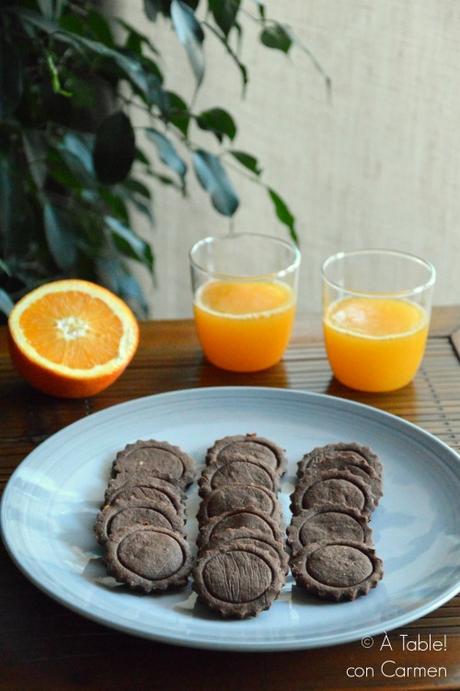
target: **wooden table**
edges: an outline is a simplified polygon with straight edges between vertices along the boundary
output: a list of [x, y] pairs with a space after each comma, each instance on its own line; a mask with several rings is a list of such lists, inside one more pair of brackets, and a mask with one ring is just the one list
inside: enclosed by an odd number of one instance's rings
[[[393, 650], [379, 649], [384, 639], [377, 637], [371, 649], [364, 649], [359, 642], [331, 648], [274, 654], [222, 653], [174, 647], [123, 635], [74, 614], [39, 592], [14, 566], [2, 547], [0, 553], [0, 689], [23, 690], [85, 689], [187, 691], [194, 689], [227, 691], [332, 689], [349, 688], [460, 689], [460, 597], [390, 636]], [[93, 412], [139, 396], [190, 387], [238, 384], [299, 388], [355, 399], [402, 416], [435, 434], [454, 448], [460, 450], [460, 308], [436, 308], [424, 363], [414, 383], [395, 393], [384, 395], [358, 394], [341, 386], [331, 377], [322, 342], [319, 319], [301, 320], [284, 362], [267, 372], [250, 375], [236, 375], [217, 370], [203, 360], [191, 321], [152, 322], [143, 324], [140, 348], [130, 368], [116, 384], [92, 400], [63, 401], [42, 395], [29, 388], [12, 369], [7, 352], [5, 328], [0, 329], [0, 481], [3, 486], [16, 466], [35, 446], [62, 427]], [[385, 659], [393, 659], [400, 667], [446, 667], [448, 676], [420, 679], [383, 677], [379, 667]], [[401, 633], [422, 637], [447, 635], [445, 652], [403, 652]], [[360, 667], [370, 669], [361, 680], [348, 676]]]

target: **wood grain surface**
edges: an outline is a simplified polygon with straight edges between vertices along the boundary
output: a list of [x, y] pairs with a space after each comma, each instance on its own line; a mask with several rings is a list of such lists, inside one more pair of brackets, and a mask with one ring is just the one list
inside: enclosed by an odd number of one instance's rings
[[[0, 690], [70, 689], [187, 691], [195, 689], [227, 691], [333, 689], [357, 688], [362, 689], [460, 689], [460, 597], [455, 598], [433, 613], [389, 635], [392, 651], [380, 635], [367, 650], [358, 642], [332, 648], [279, 654], [223, 653], [174, 647], [126, 636], [82, 618], [47, 598], [21, 575], [2, 548], [0, 552]], [[344, 388], [333, 379], [324, 351], [318, 317], [301, 321], [283, 363], [266, 372], [250, 375], [236, 375], [217, 370], [203, 360], [191, 321], [148, 322], [142, 325], [141, 345], [133, 364], [116, 384], [92, 400], [66, 401], [44, 396], [30, 389], [12, 369], [7, 351], [5, 328], [0, 330], [0, 482], [2, 487], [19, 462], [41, 441], [71, 422], [110, 405], [144, 395], [182, 388], [237, 384], [300, 388], [354, 399], [402, 416], [437, 435], [455, 449], [460, 450], [460, 359], [454, 347], [455, 333], [460, 325], [460, 307], [436, 308], [424, 363], [414, 382], [400, 391], [387, 395], [361, 394]], [[428, 644], [429, 634], [442, 645], [442, 651], [403, 650], [403, 633], [412, 641], [420, 636], [419, 648]], [[407, 677], [384, 677], [380, 665], [387, 660], [395, 660], [383, 670], [392, 675], [400, 667]], [[436, 676], [415, 677], [414, 666]]]

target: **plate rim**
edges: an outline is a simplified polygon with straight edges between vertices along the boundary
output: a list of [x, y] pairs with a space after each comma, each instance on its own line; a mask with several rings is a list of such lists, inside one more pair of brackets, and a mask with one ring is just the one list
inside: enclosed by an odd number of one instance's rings
[[[187, 388], [147, 395], [112, 405], [83, 417], [67, 425], [51, 435], [23, 458], [9, 478], [2, 494], [0, 505], [0, 534], [7, 553], [21, 573], [41, 591], [63, 606], [81, 616], [115, 630], [146, 639], [183, 647], [227, 651], [250, 652], [270, 652], [330, 647], [358, 640], [364, 634], [361, 628], [338, 634], [326, 634], [306, 643], [303, 639], [268, 641], [215, 640], [203, 637], [199, 639], [140, 630], [134, 626], [113, 621], [102, 615], [96, 614], [68, 600], [54, 590], [52, 584], [44, 583], [22, 563], [9, 539], [4, 520], [10, 491], [19, 472], [32, 461], [38, 451], [55, 442], [55, 438], [69, 430], [85, 424], [88, 419], [98, 417], [108, 417], [122, 409], [134, 407], [143, 401], [173, 397], [196, 395], [236, 393], [255, 394], [263, 392], [274, 396], [282, 394], [321, 401], [323, 406], [329, 405], [354, 409], [362, 416], [372, 419], [381, 418], [390, 426], [395, 425], [401, 432], [408, 431], [412, 437], [425, 437], [432, 447], [441, 447], [444, 454], [442, 462], [449, 458], [449, 466], [460, 462], [460, 455], [446, 443], [431, 433], [406, 419], [367, 404], [332, 395], [295, 388], [255, 386], [213, 386]], [[383, 628], [378, 623], [364, 631], [367, 637], [393, 630], [420, 618], [446, 603], [460, 591], [460, 572], [458, 579], [435, 599], [393, 619], [390, 627]]]

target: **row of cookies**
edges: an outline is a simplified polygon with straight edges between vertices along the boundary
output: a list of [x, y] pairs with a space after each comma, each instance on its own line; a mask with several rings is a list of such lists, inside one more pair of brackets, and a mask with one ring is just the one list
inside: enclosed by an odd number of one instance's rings
[[227, 437], [219, 440], [207, 451], [205, 468], [199, 481], [199, 493], [202, 499], [197, 518], [199, 523], [198, 554], [193, 573], [195, 590], [203, 603], [224, 617], [244, 618], [255, 615], [268, 608], [279, 593], [284, 583], [288, 568], [288, 559], [283, 540], [281, 510], [277, 496], [281, 477], [285, 471], [286, 460], [282, 449], [268, 439], [249, 434]]
[[185, 490], [192, 482], [195, 476], [193, 459], [176, 446], [154, 440], [147, 440], [129, 444], [117, 454], [112, 467], [112, 477], [106, 490], [104, 505], [98, 515], [95, 526], [96, 537], [104, 549], [104, 558], [108, 573], [131, 588], [147, 592], [160, 591], [185, 585], [192, 567], [191, 552], [185, 536]]
[[370, 448], [354, 443], [337, 443], [315, 449], [304, 456], [298, 464], [296, 488], [291, 497], [292, 520], [287, 532], [291, 551], [290, 564], [292, 572], [298, 586], [319, 597], [336, 601], [349, 600], [368, 593], [383, 576], [383, 566], [373, 547], [372, 532], [368, 524], [371, 513], [377, 505], [382, 495], [382, 465], [376, 454]]

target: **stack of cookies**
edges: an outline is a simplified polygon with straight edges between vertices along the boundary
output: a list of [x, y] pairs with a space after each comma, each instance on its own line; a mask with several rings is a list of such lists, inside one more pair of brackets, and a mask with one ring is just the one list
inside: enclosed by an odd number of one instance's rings
[[112, 467], [112, 476], [105, 494], [105, 503], [98, 515], [95, 527], [97, 539], [105, 548], [104, 557], [108, 573], [131, 588], [148, 592], [180, 587], [186, 584], [192, 563], [190, 550], [185, 535], [185, 490], [194, 480], [194, 460], [178, 447], [154, 440], [147, 440], [129, 444], [117, 454]]
[[372, 533], [368, 523], [371, 513], [377, 505], [382, 495], [382, 465], [376, 454], [370, 448], [354, 443], [338, 443], [315, 449], [304, 456], [298, 465], [296, 488], [291, 497], [292, 520], [287, 532], [291, 552], [290, 565], [297, 584], [316, 596], [336, 601], [351, 600], [368, 593], [383, 576], [383, 566], [373, 547]]
[[284, 583], [288, 566], [282, 533], [281, 510], [277, 496], [280, 478], [285, 472], [286, 460], [282, 449], [268, 439], [249, 434], [227, 437], [219, 440], [207, 451], [206, 466], [199, 483], [202, 500], [198, 514], [199, 529], [197, 561], [194, 570], [194, 587], [201, 601], [224, 617], [244, 618], [253, 616], [268, 608], [279, 593]]

